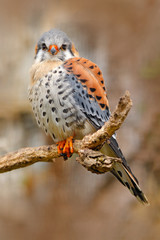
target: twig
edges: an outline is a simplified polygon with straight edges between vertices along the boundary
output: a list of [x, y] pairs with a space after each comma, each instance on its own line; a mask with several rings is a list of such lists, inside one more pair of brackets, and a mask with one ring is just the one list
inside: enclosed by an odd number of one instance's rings
[[[104, 155], [97, 151], [93, 151], [88, 149], [97, 149], [97, 147], [102, 146], [104, 142], [112, 136], [116, 130], [118, 130], [125, 119], [129, 111], [132, 106], [132, 102], [130, 98], [130, 95], [128, 91], [126, 91], [125, 96], [121, 97], [117, 106], [110, 118], [101, 129], [94, 133], [95, 134], [85, 136], [82, 140], [75, 140], [73, 145], [74, 149], [74, 152], [79, 154], [77, 161], [89, 170], [96, 173], [102, 173], [108, 171], [110, 171], [113, 165], [116, 161], [120, 161], [120, 159], [108, 157]], [[59, 156], [57, 151], [57, 147], [54, 143], [53, 145], [47, 146], [23, 148], [15, 152], [9, 153], [5, 155], [0, 157], [0, 173], [2, 173], [16, 169], [28, 166], [37, 162], [52, 162]]]

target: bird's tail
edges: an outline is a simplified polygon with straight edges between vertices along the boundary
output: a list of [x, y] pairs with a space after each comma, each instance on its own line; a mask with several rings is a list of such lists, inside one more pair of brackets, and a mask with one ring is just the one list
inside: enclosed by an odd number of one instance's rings
[[149, 203], [145, 195], [140, 188], [137, 180], [132, 173], [127, 169], [123, 163], [116, 162], [111, 172], [123, 185], [127, 187], [130, 191], [141, 203], [145, 204], [149, 204]]
[[127, 163], [127, 162], [122, 153], [119, 147], [115, 137], [111, 137], [108, 143], [109, 144], [105, 144], [103, 152], [108, 155], [111, 156], [120, 158], [123, 161], [121, 162], [116, 162], [114, 165], [112, 170], [111, 171], [114, 176], [125, 186], [129, 189], [132, 194], [142, 203], [145, 204], [149, 204], [149, 203], [145, 195], [140, 188], [139, 185], [138, 181], [132, 172], [130, 168]]

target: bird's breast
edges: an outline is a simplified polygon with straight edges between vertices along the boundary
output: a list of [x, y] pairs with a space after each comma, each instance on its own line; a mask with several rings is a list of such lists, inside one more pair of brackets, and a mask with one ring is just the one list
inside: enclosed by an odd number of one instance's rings
[[45, 75], [37, 79], [31, 86], [29, 92], [29, 98], [32, 105], [33, 111], [36, 119], [39, 126], [45, 130], [46, 134], [49, 134], [55, 142], [63, 140], [70, 136], [74, 136], [76, 138], [81, 138], [85, 135], [96, 130], [93, 127], [87, 120], [84, 114], [80, 109], [80, 108], [75, 101], [74, 97], [75, 89], [71, 83], [68, 79], [67, 71], [63, 68], [63, 64], [51, 70]]

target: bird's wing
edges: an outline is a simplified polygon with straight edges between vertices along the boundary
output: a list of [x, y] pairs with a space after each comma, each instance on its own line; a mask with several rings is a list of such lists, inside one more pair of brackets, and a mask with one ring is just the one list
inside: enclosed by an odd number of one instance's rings
[[[68, 60], [64, 64], [64, 68], [66, 69], [68, 78], [72, 83], [74, 91], [74, 96], [76, 103], [80, 108], [87, 118], [90, 123], [97, 129], [103, 126], [105, 122], [109, 119], [110, 115], [109, 106], [104, 81], [101, 70], [99, 68], [96, 64], [84, 58], [73, 58]], [[112, 152], [114, 156], [121, 158], [122, 163], [116, 163], [112, 171], [112, 172], [123, 185], [127, 187], [133, 195], [137, 197], [137, 199], [144, 203], [148, 203], [147, 199], [141, 190], [136, 179], [127, 163], [127, 162], [122, 153], [120, 149], [116, 140], [115, 135], [111, 137], [110, 142], [107, 146], [109, 148], [109, 152]]]
[[109, 106], [104, 81], [101, 70], [99, 68], [96, 64], [84, 58], [72, 58], [70, 59], [64, 63], [64, 67], [66, 70], [68, 74], [68, 79], [72, 79], [69, 81], [72, 82], [73, 87], [75, 91], [74, 97], [77, 104], [90, 122], [96, 129], [98, 129], [103, 126], [103, 125], [109, 118], [110, 114], [109, 110]]

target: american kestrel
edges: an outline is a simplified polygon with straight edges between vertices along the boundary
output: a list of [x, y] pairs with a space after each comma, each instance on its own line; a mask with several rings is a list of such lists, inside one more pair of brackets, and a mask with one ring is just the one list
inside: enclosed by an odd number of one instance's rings
[[[73, 148], [72, 139], [81, 139], [86, 135], [94, 132], [103, 126], [110, 116], [109, 106], [103, 76], [101, 70], [96, 64], [89, 60], [79, 56], [79, 54], [74, 45], [65, 33], [56, 29], [52, 29], [42, 35], [37, 44], [35, 50], [35, 61], [31, 68], [31, 79], [29, 91], [29, 97], [37, 123], [46, 133], [50, 135], [56, 144], [57, 142], [58, 152], [66, 158], [71, 156], [73, 152]], [[125, 186], [126, 186], [137, 199], [143, 203], [148, 203], [148, 200], [140, 188], [137, 179], [133, 174], [117, 143], [115, 135], [113, 135], [108, 143], [105, 143], [105, 152], [110, 156], [120, 157], [123, 163], [116, 163], [111, 171], [114, 176]]]

